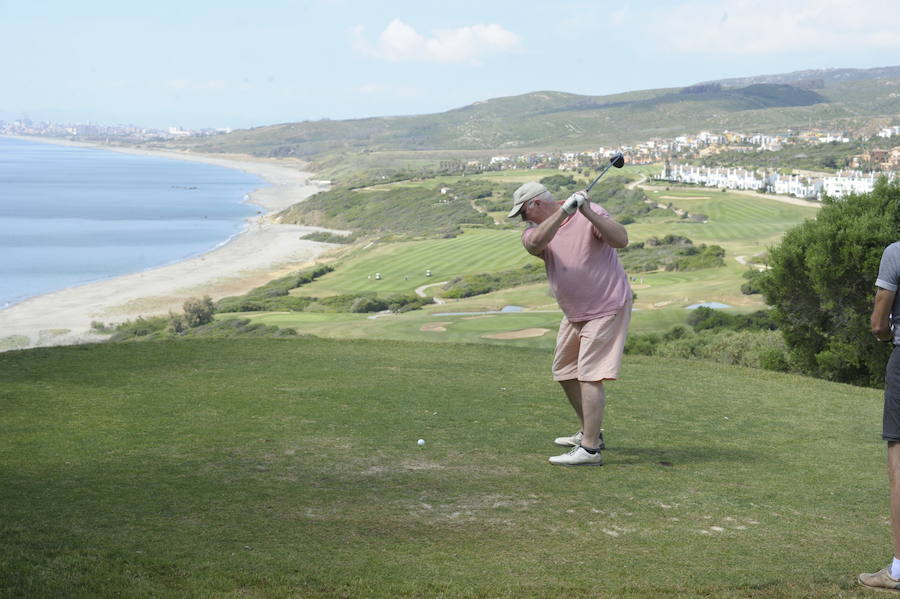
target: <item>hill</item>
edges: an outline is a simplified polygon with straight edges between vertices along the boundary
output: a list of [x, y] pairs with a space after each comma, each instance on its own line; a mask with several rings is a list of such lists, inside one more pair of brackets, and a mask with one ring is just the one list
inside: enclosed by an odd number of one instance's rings
[[[887, 511], [886, 484], [878, 391], [785, 375], [693, 362], [626, 356], [622, 380], [610, 385], [604, 467], [587, 470], [550, 467], [554, 436], [571, 432], [573, 418], [562, 394], [546, 373], [548, 351], [527, 348], [364, 341], [242, 339], [63, 347], [0, 353], [0, 462], [5, 484], [0, 485], [0, 597], [373, 597], [518, 598], [572, 596], [643, 599], [661, 597], [868, 597], [855, 587], [855, 574], [882, 566], [890, 550]], [[840, 455], [823, 467], [822, 455]]]
[[781, 74], [764, 75], [716, 80], [700, 83], [705, 84], [717, 83], [725, 87], [742, 87], [757, 84], [785, 84], [815, 88], [828, 86], [838, 83], [854, 81], [863, 81], [875, 79], [900, 79], [900, 66], [889, 66], [866, 69], [838, 68], [804, 70]]
[[869, 126], [872, 120], [900, 114], [895, 97], [900, 86], [900, 67], [888, 67], [879, 70], [827, 72], [812, 83], [795, 79], [805, 73], [747, 79], [747, 85], [736, 86], [729, 80], [673, 89], [646, 90], [606, 96], [586, 96], [553, 91], [545, 91], [488, 100], [436, 114], [280, 124], [179, 142], [177, 147], [206, 152], [244, 152], [264, 156], [309, 157], [338, 152], [445, 151], [468, 152], [517, 149], [577, 148], [637, 142], [655, 137], [670, 137], [703, 129], [771, 131], [816, 126], [852, 130]]

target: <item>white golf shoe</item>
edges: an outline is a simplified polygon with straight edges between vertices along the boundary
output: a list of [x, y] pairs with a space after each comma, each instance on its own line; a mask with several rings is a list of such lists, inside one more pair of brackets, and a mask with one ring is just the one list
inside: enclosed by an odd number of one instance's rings
[[599, 449], [595, 454], [591, 454], [578, 444], [568, 452], [558, 456], [553, 456], [549, 458], [549, 462], [554, 465], [575, 466], [587, 465], [600, 466], [604, 463]]
[[[583, 438], [583, 432], [580, 431], [573, 435], [566, 437], [557, 437], [554, 441], [555, 445], [563, 447], [572, 447], [580, 445]], [[605, 449], [605, 445], [603, 437], [603, 429], [601, 429], [599, 435], [599, 449]]]

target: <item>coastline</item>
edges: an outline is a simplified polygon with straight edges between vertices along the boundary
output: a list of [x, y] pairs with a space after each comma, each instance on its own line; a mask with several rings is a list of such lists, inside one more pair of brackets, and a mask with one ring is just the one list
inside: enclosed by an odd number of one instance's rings
[[274, 221], [274, 214], [309, 197], [323, 188], [310, 184], [311, 173], [301, 170], [302, 163], [259, 159], [247, 156], [223, 156], [108, 146], [56, 139], [13, 137], [32, 142], [75, 146], [204, 163], [243, 171], [261, 178], [269, 184], [249, 193], [249, 202], [260, 208], [257, 215], [249, 219], [244, 230], [210, 251], [183, 261], [64, 289], [33, 297], [0, 310], [0, 351], [101, 341], [108, 337], [92, 331], [91, 322], [115, 323], [180, 310], [186, 299], [208, 295], [214, 299], [244, 293], [268, 281], [312, 263], [335, 245], [298, 239], [303, 235], [323, 228], [281, 224]]

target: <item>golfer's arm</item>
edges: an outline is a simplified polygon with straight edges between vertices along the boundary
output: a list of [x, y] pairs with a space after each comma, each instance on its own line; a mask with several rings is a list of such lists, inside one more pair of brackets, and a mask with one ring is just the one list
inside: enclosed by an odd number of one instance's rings
[[628, 236], [627, 231], [624, 226], [618, 223], [609, 216], [604, 216], [595, 212], [586, 204], [582, 208], [581, 212], [594, 226], [600, 234], [604, 241], [614, 248], [620, 249], [628, 246]]
[[541, 255], [552, 240], [568, 215], [560, 208], [555, 214], [538, 225], [533, 232], [524, 243], [525, 249], [531, 254], [537, 256]]
[[885, 289], [879, 288], [875, 297], [873, 311], [871, 317], [871, 331], [878, 340], [883, 341], [888, 341], [893, 338], [893, 334], [891, 330], [890, 321], [891, 310], [894, 302], [895, 293]]

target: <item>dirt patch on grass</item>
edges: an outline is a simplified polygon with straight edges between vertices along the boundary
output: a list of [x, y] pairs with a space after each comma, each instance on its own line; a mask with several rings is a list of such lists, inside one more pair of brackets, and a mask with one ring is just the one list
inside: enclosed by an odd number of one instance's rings
[[539, 337], [550, 331], [550, 329], [542, 328], [529, 328], [527, 329], [482, 335], [482, 338], [507, 340], [512, 339], [517, 339]]
[[446, 332], [446, 325], [453, 324], [450, 322], [433, 322], [431, 323], [425, 323], [420, 327], [420, 331], [425, 332]]
[[710, 199], [712, 196], [681, 196], [663, 195], [658, 197], [660, 199], [677, 200], [697, 200]]

